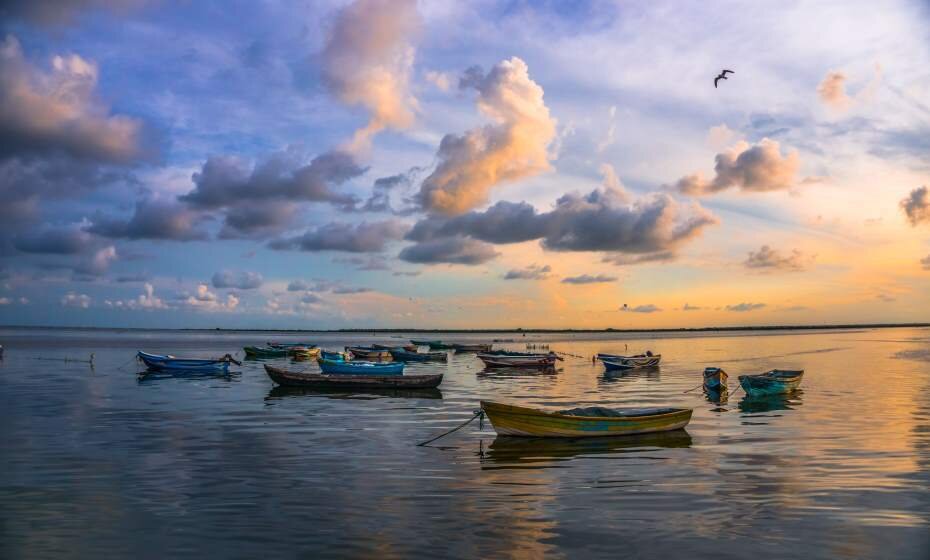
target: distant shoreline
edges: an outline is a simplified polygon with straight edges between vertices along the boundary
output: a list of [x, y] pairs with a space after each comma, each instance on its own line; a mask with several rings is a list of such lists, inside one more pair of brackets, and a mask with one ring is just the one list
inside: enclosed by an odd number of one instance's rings
[[620, 329], [616, 328], [596, 329], [539, 329], [535, 328], [499, 329], [484, 328], [478, 329], [433, 329], [411, 328], [356, 328], [334, 329], [276, 329], [254, 328], [164, 328], [63, 326], [37, 326], [3, 325], [1, 329], [47, 330], [51, 329], [141, 331], [200, 332], [256, 332], [279, 333], [359, 333], [386, 334], [409, 333], [472, 334], [496, 333], [501, 334], [564, 334], [581, 333], [585, 334], [598, 333], [691, 333], [714, 332], [763, 331], [790, 331], [913, 328], [930, 327], [930, 323], [877, 323], [871, 324], [788, 325], [741, 326], [641, 329]]

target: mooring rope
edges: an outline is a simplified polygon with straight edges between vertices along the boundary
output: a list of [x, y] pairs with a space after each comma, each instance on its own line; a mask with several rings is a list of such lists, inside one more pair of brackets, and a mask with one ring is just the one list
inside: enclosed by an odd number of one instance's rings
[[[484, 411], [481, 408], [473, 411], [473, 415], [470, 419], [456, 427], [429, 440], [416, 444], [418, 446], [424, 446], [463, 428], [472, 422], [477, 418], [481, 418], [483, 422]], [[482, 426], [480, 421], [479, 426], [480, 430]]]

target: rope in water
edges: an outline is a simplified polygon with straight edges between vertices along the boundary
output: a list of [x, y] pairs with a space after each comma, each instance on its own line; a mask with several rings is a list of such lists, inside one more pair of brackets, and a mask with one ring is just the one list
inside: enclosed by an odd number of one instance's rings
[[473, 411], [473, 415], [470, 419], [456, 427], [433, 438], [429, 440], [416, 444], [418, 446], [424, 446], [450, 434], [455, 432], [463, 428], [472, 422], [477, 418], [482, 418], [483, 420], [484, 412], [482, 409], [478, 409]]
[[51, 361], [72, 362], [94, 364], [94, 354], [92, 353], [89, 360], [85, 360], [76, 358], [56, 358], [36, 357], [32, 358], [35, 360], [46, 361]]

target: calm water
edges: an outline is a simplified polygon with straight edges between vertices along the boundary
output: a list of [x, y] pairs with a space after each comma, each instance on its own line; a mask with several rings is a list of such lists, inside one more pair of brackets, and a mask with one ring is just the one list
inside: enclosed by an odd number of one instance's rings
[[[725, 336], [526, 336], [526, 341], [550, 343], [554, 350], [581, 355], [651, 349], [664, 355], [661, 369], [608, 377], [588, 359], [567, 358], [555, 374], [487, 374], [473, 355], [456, 355], [448, 365], [411, 365], [410, 372], [441, 371], [447, 374], [439, 391], [423, 394], [346, 395], [275, 389], [258, 362], [247, 362], [232, 376], [215, 378], [136, 377], [135, 349], [205, 357], [234, 351], [246, 344], [299, 338], [264, 334], [147, 331], [0, 330], [7, 357], [0, 365], [0, 558], [17, 558], [337, 556], [390, 558], [423, 555], [466, 558], [625, 557], [930, 558], [930, 337], [928, 328], [784, 334], [731, 333]], [[414, 444], [468, 419], [482, 398], [550, 407], [674, 404], [696, 409], [686, 433], [591, 441], [524, 441], [496, 437], [490, 426], [473, 424], [425, 449]], [[720, 365], [733, 375], [776, 367], [806, 369], [802, 392], [785, 400], [746, 402], [741, 391], [724, 404], [709, 403], [696, 387], [705, 365]], [[390, 337], [313, 336], [324, 347], [336, 349], [349, 342], [388, 342]], [[95, 352], [97, 367], [35, 358], [83, 357]]]

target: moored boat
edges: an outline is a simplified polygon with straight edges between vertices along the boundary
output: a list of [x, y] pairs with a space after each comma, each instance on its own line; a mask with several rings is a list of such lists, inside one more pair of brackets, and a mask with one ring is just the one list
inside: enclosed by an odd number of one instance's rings
[[351, 346], [344, 349], [354, 358], [364, 360], [391, 360], [391, 355], [390, 351], [371, 347]]
[[742, 375], [738, 378], [741, 385], [749, 397], [759, 397], [789, 393], [798, 389], [802, 380], [804, 370], [784, 370], [774, 369], [762, 374], [752, 375]]
[[306, 360], [315, 358], [320, 355], [321, 349], [318, 347], [306, 347], [296, 346], [289, 348], [289, 352], [294, 360]]
[[247, 346], [243, 348], [246, 357], [253, 358], [271, 358], [286, 357], [288, 353], [288, 349], [284, 348], [260, 347], [254, 346]]
[[486, 413], [498, 435], [533, 437], [596, 437], [640, 434], [669, 431], [684, 428], [690, 421], [693, 409], [679, 408], [612, 409], [599, 407], [578, 408], [552, 412], [539, 409], [485, 401], [481, 401], [481, 408]]
[[706, 391], [720, 392], [722, 390], [726, 390], [727, 386], [728, 375], [723, 369], [716, 367], [706, 367], [703, 372], [703, 386]]
[[271, 366], [266, 364], [265, 369], [270, 378], [276, 383], [283, 386], [334, 388], [350, 390], [381, 389], [432, 389], [437, 387], [443, 379], [443, 374], [417, 375], [335, 375], [294, 372]]
[[472, 352], [481, 353], [491, 352], [493, 345], [488, 343], [460, 344], [458, 343], [453, 343], [449, 346], [458, 353]]
[[403, 349], [395, 349], [389, 350], [393, 360], [402, 362], [415, 361], [419, 362], [428, 361], [448, 361], [448, 352], [426, 352], [422, 353], [414, 351], [410, 351]]
[[283, 348], [285, 349], [299, 347], [306, 347], [310, 348], [317, 347], [317, 344], [309, 342], [283, 342], [269, 341], [265, 343], [267, 347], [276, 348], [280, 349]]
[[402, 375], [404, 368], [404, 362], [395, 362], [385, 363], [361, 361], [346, 361], [328, 360], [320, 358], [318, 361], [322, 373], [329, 375], [335, 374], [342, 375], [377, 375], [381, 376], [392, 375]]
[[440, 340], [415, 340], [411, 339], [411, 343], [417, 346], [428, 346], [432, 350], [448, 350], [453, 349], [451, 345], [444, 343]]
[[653, 367], [659, 365], [661, 358], [661, 354], [652, 354], [650, 350], [643, 354], [629, 356], [608, 354], [601, 353], [597, 354], [597, 358], [602, 361], [607, 360], [637, 367]]
[[136, 355], [145, 365], [149, 371], [169, 372], [216, 373], [228, 373], [230, 363], [238, 363], [229, 354], [219, 359], [204, 359], [178, 358], [168, 355], [151, 354], [140, 351]]
[[476, 356], [489, 368], [504, 367], [537, 368], [542, 368], [553, 367], [557, 361], [563, 360], [559, 356], [552, 352], [546, 354], [514, 352], [506, 351], [491, 351], [493, 352], [480, 353]]
[[610, 359], [602, 358], [601, 361], [604, 366], [606, 371], [625, 371], [635, 369], [637, 366], [620, 361]]
[[346, 361], [346, 355], [341, 352], [334, 352], [323, 350], [320, 351], [320, 357], [327, 360], [336, 361]]

